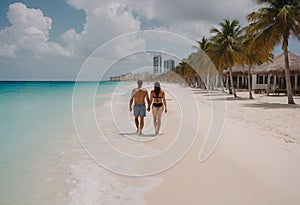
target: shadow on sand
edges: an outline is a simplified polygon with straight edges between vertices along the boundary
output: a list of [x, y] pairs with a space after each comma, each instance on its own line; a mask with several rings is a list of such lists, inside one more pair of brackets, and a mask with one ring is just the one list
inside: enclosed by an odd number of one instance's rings
[[279, 103], [255, 103], [251, 104], [245, 104], [244, 107], [258, 108], [271, 109], [293, 109], [300, 108], [300, 105], [281, 104]]
[[226, 97], [226, 100], [231, 101], [235, 101], [248, 100], [252, 101], [254, 99], [250, 99], [247, 97], [248, 98], [242, 97], [238, 97], [240, 96], [236, 97], [230, 96], [231, 97]]
[[138, 136], [142, 137], [157, 137], [157, 135], [155, 134], [145, 134], [141, 135]]
[[131, 135], [139, 135], [135, 132], [131, 133], [119, 133], [119, 135], [126, 135], [124, 136]]
[[227, 93], [222, 93], [218, 92], [220, 93], [214, 93], [204, 94], [202, 95], [208, 97], [211, 96], [225, 96], [226, 94]]
[[[231, 97], [226, 97], [214, 98], [210, 100], [216, 100], [223, 101], [227, 100], [225, 101], [248, 101], [246, 100], [251, 101], [253, 101], [253, 99], [246, 98], [242, 97], [233, 97], [229, 96]], [[221, 96], [226, 96], [224, 95], [218, 95]]]
[[138, 133], [134, 132], [132, 133], [121, 133], [118, 135], [126, 136], [130, 135], [131, 136], [136, 135], [138, 137], [155, 137], [158, 135], [152, 134], [145, 134], [139, 135]]

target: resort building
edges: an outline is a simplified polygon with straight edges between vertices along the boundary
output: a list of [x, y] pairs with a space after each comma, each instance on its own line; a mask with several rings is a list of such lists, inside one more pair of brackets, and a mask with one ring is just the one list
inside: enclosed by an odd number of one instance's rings
[[[234, 66], [233, 68], [232, 66], [232, 70], [234, 85], [234, 87], [238, 89], [244, 89], [248, 88], [248, 68], [247, 66], [241, 67]], [[223, 72], [223, 73], [225, 80], [225, 86], [228, 88], [230, 84], [230, 78], [229, 69], [228, 69]], [[252, 81], [254, 80], [251, 77], [250, 79], [250, 83], [253, 85]]]
[[162, 55], [160, 54], [156, 55], [153, 57], [153, 73], [156, 74], [161, 74], [163, 72], [162, 67]]
[[[255, 67], [251, 69], [251, 75], [250, 82], [254, 91], [254, 92], [277, 93], [286, 93], [285, 65], [284, 53], [280, 55], [275, 57], [272, 62], [267, 62], [261, 65]], [[290, 52], [289, 53], [289, 62], [290, 68], [291, 84], [292, 90], [294, 94], [300, 93], [300, 57]], [[248, 67], [232, 67], [233, 79], [235, 88], [240, 89], [244, 89], [248, 88]], [[229, 70], [225, 70], [223, 74], [224, 74], [225, 82], [226, 87], [228, 88], [230, 80], [229, 79]]]
[[[252, 87], [255, 90], [265, 90], [268, 92], [286, 92], [285, 66], [284, 53], [274, 58], [273, 62], [268, 62], [261, 65], [253, 69], [253, 77], [256, 82]], [[293, 93], [300, 93], [300, 57], [290, 52], [289, 53], [289, 60], [291, 81], [291, 85]]]
[[166, 72], [170, 70], [175, 67], [175, 61], [172, 59], [167, 59], [169, 60], [164, 60], [164, 72]]

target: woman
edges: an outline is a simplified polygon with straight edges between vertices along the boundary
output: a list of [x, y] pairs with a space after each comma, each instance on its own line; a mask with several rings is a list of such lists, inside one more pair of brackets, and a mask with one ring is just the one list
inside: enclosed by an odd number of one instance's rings
[[155, 82], [154, 85], [154, 90], [151, 91], [150, 96], [150, 101], [148, 109], [148, 111], [150, 111], [150, 107], [152, 103], [152, 110], [154, 122], [155, 132], [155, 134], [159, 135], [159, 132], [161, 124], [161, 118], [163, 110], [165, 110], [165, 113], [167, 113], [167, 106], [165, 96], [165, 92], [161, 89], [160, 84], [159, 82]]

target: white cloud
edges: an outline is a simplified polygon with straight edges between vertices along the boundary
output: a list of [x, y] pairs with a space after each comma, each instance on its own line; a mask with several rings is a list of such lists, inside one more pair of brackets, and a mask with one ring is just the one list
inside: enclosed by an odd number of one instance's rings
[[[213, 7], [217, 2], [216, 0], [209, 3], [202, 1], [190, 1], [188, 2], [176, 0], [168, 1], [161, 1], [151, 0], [147, 1], [133, 0], [119, 0], [113, 1], [104, 0], [100, 1], [96, 0], [67, 0], [68, 3], [75, 8], [83, 10], [86, 14], [86, 22], [84, 25], [84, 30], [78, 34], [73, 28], [62, 34], [62, 37], [68, 46], [73, 49], [75, 53], [85, 56], [89, 54], [99, 46], [117, 36], [130, 32], [141, 30], [141, 19], [151, 20], [154, 19], [158, 19], [164, 22], [166, 26], [162, 27], [158, 26], [156, 29], [174, 32], [194, 40], [198, 39], [205, 35], [209, 35], [209, 28], [212, 26], [210, 21], [212, 17], [205, 16], [202, 12], [210, 13], [203, 7]], [[114, 52], [120, 52], [128, 47], [128, 46], [141, 48], [141, 39], [131, 39], [126, 42], [121, 43], [114, 48]], [[223, 5], [218, 1], [218, 7], [220, 10], [224, 10]], [[226, 4], [231, 5], [233, 0]], [[233, 12], [227, 12], [233, 15]], [[243, 11], [238, 10], [239, 13]]]
[[43, 12], [39, 9], [27, 8], [25, 4], [21, 3], [14, 3], [9, 6], [9, 9], [7, 15], [10, 25], [9, 27], [6, 27], [0, 31], [0, 56], [5, 57], [31, 57], [54, 56], [71, 56], [71, 51], [54, 42], [49, 41], [49, 31], [51, 30], [52, 20], [48, 17], [44, 16]]
[[[164, 28], [159, 25], [156, 29], [174, 32], [189, 38], [192, 40], [200, 39], [203, 35], [208, 36], [210, 27], [221, 21], [224, 17], [233, 18], [238, 18], [244, 22], [246, 14], [253, 10], [255, 6], [252, 0], [241, 1], [239, 0], [228, 0], [221, 2], [217, 0], [206, 1], [202, 0], [197, 1], [193, 0], [181, 1], [183, 0], [167, 0], [163, 1], [153, 0], [144, 1], [136, 0], [117, 0], [113, 1], [107, 0], [67, 0], [67, 3], [79, 10], [83, 10], [86, 15], [86, 20], [83, 31], [78, 33], [72, 28], [65, 32], [61, 36], [65, 43], [66, 47], [62, 47], [60, 44], [50, 41], [49, 36], [49, 32], [51, 29], [52, 22], [51, 18], [44, 16], [43, 12], [39, 9], [28, 8], [22, 3], [15, 3], [10, 5], [7, 16], [11, 26], [5, 28], [0, 31], [0, 56], [4, 57], [29, 56], [79, 56], [86, 57], [98, 47], [117, 36], [127, 33], [141, 30], [142, 23], [141, 19], [150, 20], [157, 20], [163, 22]], [[112, 48], [112, 54], [115, 52], [122, 52], [123, 49], [146, 46], [141, 39], [137, 38], [122, 42], [114, 48]]]
[[17, 50], [17, 46], [15, 45], [10, 45], [4, 44], [0, 46], [0, 56], [5, 57], [9, 57], [11, 58], [16, 57], [15, 52]]
[[215, 22], [223, 19], [224, 18], [238, 18], [242, 20], [241, 18], [245, 19], [245, 16], [256, 7], [256, 5], [253, 0], [226, 0], [222, 1], [218, 0], [184, 0], [186, 1], [178, 0], [166, 0], [162, 1], [154, 0], [143, 1], [137, 0], [127, 1], [131, 9], [148, 19], [159, 19], [167, 22], [173, 24], [179, 21], [183, 21], [187, 22], [192, 21], [197, 21], [201, 20]]
[[[84, 30], [78, 34], [73, 28], [62, 34], [62, 37], [65, 41], [71, 48], [75, 49], [75, 52], [80, 54], [84, 56], [88, 55], [98, 47], [104, 43], [120, 35], [130, 32], [139, 31], [141, 26], [141, 22], [133, 16], [132, 12], [128, 10], [126, 4], [122, 1], [115, 2], [107, 1], [90, 0], [86, 1], [80, 0], [68, 0], [67, 2], [75, 8], [84, 10], [86, 15], [86, 22], [84, 25]], [[129, 39], [130, 42], [126, 42], [116, 45], [115, 52], [120, 52], [128, 46], [136, 46], [141, 47], [141, 39]]]
[[199, 39], [204, 35], [209, 37], [209, 30], [211, 27], [216, 25], [225, 18], [233, 19], [235, 18], [239, 20], [244, 26], [246, 22], [246, 15], [257, 9], [257, 6], [253, 0], [226, 0], [222, 1], [218, 0], [209, 0], [211, 1], [203, 0], [166, 0], [162, 1], [154, 0], [143, 1], [137, 0], [131, 0], [129, 4], [130, 9], [139, 15], [144, 17], [148, 20], [159, 20], [165, 25], [164, 28], [158, 28], [161, 29], [171, 31], [185, 36], [193, 40]]
[[77, 47], [82, 39], [82, 34], [80, 34], [76, 33], [75, 29], [69, 29], [69, 30], [61, 35], [62, 38], [65, 42], [68, 47], [69, 48], [74, 51], [75, 51]]
[[186, 22], [179, 22], [175, 24], [170, 25], [167, 30], [177, 33], [186, 37], [193, 41], [194, 41], [203, 37], [201, 36], [206, 36], [206, 37], [210, 35], [209, 30], [209, 29], [211, 26], [212, 25], [208, 22], [203, 21], [199, 20], [200, 21], [193, 21], [188, 23]]

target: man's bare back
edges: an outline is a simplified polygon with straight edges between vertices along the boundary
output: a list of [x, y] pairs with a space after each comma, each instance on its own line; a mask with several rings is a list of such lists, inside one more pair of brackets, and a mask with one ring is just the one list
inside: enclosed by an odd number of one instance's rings
[[148, 97], [149, 99], [148, 94], [147, 90], [146, 90], [142, 88], [136, 88], [132, 90], [132, 97], [134, 101], [134, 104], [145, 104], [145, 98], [147, 99]]

